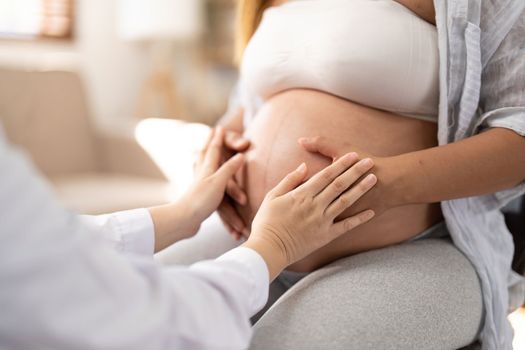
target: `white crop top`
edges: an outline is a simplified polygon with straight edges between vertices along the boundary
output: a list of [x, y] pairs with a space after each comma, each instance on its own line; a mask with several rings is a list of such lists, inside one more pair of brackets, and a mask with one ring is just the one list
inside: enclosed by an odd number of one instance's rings
[[436, 28], [393, 0], [297, 0], [266, 10], [259, 26], [244, 52], [241, 69], [241, 98], [252, 110], [266, 99], [280, 92], [295, 88], [307, 88], [326, 92], [357, 103], [425, 120], [437, 121], [438, 107], [438, 70], [439, 66], [437, 36]]

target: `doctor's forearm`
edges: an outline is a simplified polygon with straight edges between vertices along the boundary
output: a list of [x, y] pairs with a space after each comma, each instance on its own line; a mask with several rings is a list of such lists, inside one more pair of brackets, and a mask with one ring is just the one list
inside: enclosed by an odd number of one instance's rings
[[391, 181], [392, 195], [387, 196], [392, 200], [392, 206], [420, 203], [431, 203], [458, 198], [488, 194], [516, 186], [525, 180], [525, 138], [510, 130], [501, 128], [494, 128], [483, 133], [458, 142], [442, 146], [392, 157], [386, 160], [396, 173]]
[[154, 207], [148, 209], [154, 225], [155, 247], [155, 252], [158, 252], [167, 247], [180, 240], [188, 238], [197, 232], [198, 228], [198, 224], [194, 224], [189, 218], [191, 213], [187, 213], [188, 207], [181, 205], [178, 203], [170, 203], [170, 204]]
[[265, 241], [258, 239], [249, 238], [242, 246], [253, 250], [259, 254], [263, 259], [267, 265], [269, 276], [269, 281], [273, 281], [287, 266], [285, 254], [282, 252], [280, 247], [276, 245], [269, 241]]

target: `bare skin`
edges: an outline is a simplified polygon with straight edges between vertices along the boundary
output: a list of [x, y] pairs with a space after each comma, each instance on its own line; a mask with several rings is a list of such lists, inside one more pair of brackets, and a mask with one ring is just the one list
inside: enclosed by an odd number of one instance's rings
[[378, 178], [378, 185], [342, 216], [349, 215], [364, 208], [372, 208], [377, 214], [376, 218], [314, 253], [289, 268], [298, 271], [310, 271], [340, 257], [401, 242], [411, 238], [441, 220], [439, 201], [456, 198], [490, 193], [517, 185], [525, 179], [525, 139], [512, 131], [496, 128], [462, 141], [441, 147], [436, 146], [436, 125], [372, 109], [319, 92], [304, 90], [294, 90], [279, 95], [266, 102], [245, 135], [251, 139], [252, 147], [246, 155], [245, 171], [238, 180], [246, 189], [249, 199], [249, 206], [237, 206], [246, 223], [252, 218], [266, 191], [297, 162], [305, 161], [312, 173], [331, 163], [330, 158], [310, 153], [296, 141], [303, 136], [322, 136], [324, 141], [315, 141], [307, 148], [333, 158], [350, 151], [371, 155], [376, 165], [374, 172]]
[[[244, 134], [254, 143], [247, 156], [247, 167], [238, 181], [245, 185], [250, 198], [248, 207], [237, 205], [243, 221], [248, 222], [257, 208], [265, 189], [288, 167], [287, 161], [306, 161], [310, 169], [315, 171], [330, 163], [331, 159], [351, 150], [372, 157], [376, 165], [374, 172], [378, 178], [378, 184], [351, 209], [345, 215], [364, 207], [371, 208], [378, 214], [373, 220], [291, 267], [300, 271], [309, 271], [342, 256], [401, 242], [414, 236], [441, 219], [439, 205], [434, 203], [450, 199], [491, 193], [514, 186], [525, 180], [525, 138], [507, 129], [495, 128], [465, 140], [444, 146], [438, 147], [436, 143], [437, 128], [435, 124], [423, 122], [336, 99], [332, 96], [319, 92], [295, 90], [278, 95], [267, 102], [255, 119], [254, 126]], [[432, 1], [406, 0], [401, 3], [429, 22], [435, 23], [435, 16]], [[242, 130], [242, 110], [223, 120], [226, 126], [230, 125], [238, 130]], [[319, 136], [301, 145], [297, 145], [297, 138]]]
[[[351, 140], [354, 147], [365, 153], [383, 157], [388, 157], [436, 146], [436, 124], [399, 116], [366, 107], [320, 92], [309, 90], [292, 90], [278, 95], [267, 101], [257, 114], [244, 135], [251, 140], [252, 146], [245, 156], [246, 160], [244, 170], [237, 179], [240, 185], [245, 188], [249, 199], [248, 206], [236, 206], [245, 222], [250, 223], [265, 195], [275, 184], [299, 162], [305, 162], [310, 170], [310, 176], [331, 163], [331, 159], [317, 154], [310, 153], [298, 144], [297, 140], [303, 136], [323, 136], [338, 142]], [[292, 271], [310, 271], [338, 258], [400, 242], [413, 237], [442, 219], [439, 204], [421, 204], [396, 207], [386, 211], [369, 222], [314, 253], [306, 259], [290, 267]], [[338, 219], [342, 219], [350, 216], [350, 211], [346, 211]], [[355, 207], [362, 208], [358, 202]]]
[[[234, 238], [238, 240], [243, 236], [248, 236], [248, 225], [240, 214], [236, 208], [236, 204], [245, 205], [247, 200], [246, 196], [242, 188], [233, 181], [229, 181], [225, 197], [218, 209], [218, 213], [227, 229]], [[224, 161], [237, 152], [243, 152], [247, 150], [249, 143], [247, 139], [242, 138], [243, 128], [242, 120], [243, 110], [231, 111], [222, 118], [219, 124], [224, 126], [227, 130], [227, 135], [225, 143]], [[397, 2], [403, 5], [425, 20], [435, 25], [435, 9], [432, 0], [397, 0]], [[278, 6], [288, 2], [290, 0], [273, 0], [270, 6]]]
[[[342, 221], [334, 222], [336, 217], [359, 199], [377, 183], [376, 175], [370, 174], [361, 179], [374, 165], [370, 158], [359, 160], [358, 154], [352, 152], [341, 157], [331, 165], [322, 170], [318, 175], [306, 181], [308, 169], [304, 163], [289, 173], [266, 195], [254, 221], [252, 235], [243, 245], [259, 253], [266, 263], [270, 281], [274, 279], [285, 267], [335, 239], [346, 232], [368, 221], [375, 215], [373, 211], [366, 210]], [[153, 207], [149, 209], [154, 226], [155, 244], [155, 252], [180, 240], [193, 236], [202, 222], [216, 210], [222, 199], [228, 182], [243, 163], [244, 159], [242, 155], [238, 154], [220, 166], [222, 149], [225, 137], [223, 128], [216, 128], [211, 134], [206, 146], [200, 155], [196, 165], [196, 175], [194, 183], [180, 200], [163, 206]]]

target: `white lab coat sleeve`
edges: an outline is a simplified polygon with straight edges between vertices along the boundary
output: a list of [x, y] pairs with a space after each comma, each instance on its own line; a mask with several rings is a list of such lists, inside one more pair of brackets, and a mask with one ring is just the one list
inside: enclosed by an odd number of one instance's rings
[[81, 220], [87, 225], [93, 226], [94, 230], [101, 238], [107, 242], [117, 251], [123, 253], [130, 253], [153, 256], [154, 250], [154, 225], [150, 214], [147, 209], [134, 209], [132, 210], [122, 211], [110, 214], [94, 216], [82, 215]]
[[93, 226], [85, 225], [77, 216], [62, 209], [49, 187], [35, 172], [34, 168], [22, 155], [5, 144], [0, 133], [0, 308], [0, 347], [8, 349], [100, 349], [125, 350], [144, 349], [242, 349], [248, 346], [251, 335], [249, 317], [264, 305], [268, 292], [268, 271], [263, 259], [255, 252], [247, 248], [237, 248], [216, 260], [201, 262], [189, 267], [159, 267], [152, 258], [137, 254], [118, 254], [93, 232]]

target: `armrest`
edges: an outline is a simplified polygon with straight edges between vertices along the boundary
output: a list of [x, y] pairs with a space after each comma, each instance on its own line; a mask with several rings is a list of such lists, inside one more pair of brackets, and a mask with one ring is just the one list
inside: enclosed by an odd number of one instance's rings
[[96, 140], [101, 156], [100, 162], [102, 170], [109, 173], [117, 173], [133, 175], [144, 177], [160, 179], [166, 179], [166, 177], [144, 149], [139, 145], [131, 131], [125, 131], [118, 133], [113, 133], [109, 131], [97, 131]]

